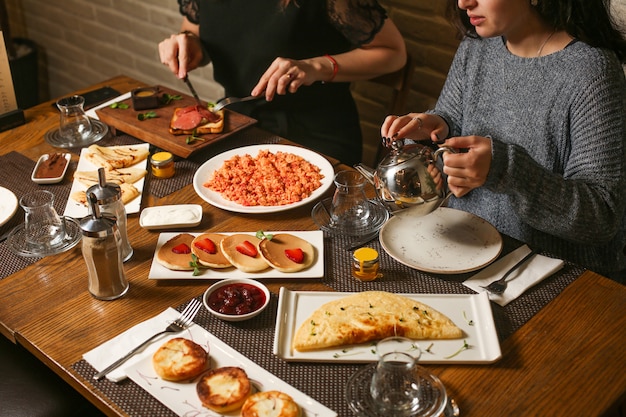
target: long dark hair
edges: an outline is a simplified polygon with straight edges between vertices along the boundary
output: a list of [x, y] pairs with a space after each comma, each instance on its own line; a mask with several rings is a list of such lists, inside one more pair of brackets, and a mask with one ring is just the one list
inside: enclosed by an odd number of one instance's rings
[[[565, 30], [569, 35], [594, 47], [606, 48], [614, 51], [622, 63], [626, 63], [626, 39], [624, 34], [619, 31], [614, 20], [610, 15], [610, 6], [611, 0], [538, 0], [538, 5], [534, 6], [544, 21], [557, 30]], [[478, 37], [474, 26], [470, 24], [469, 20], [465, 11], [458, 8], [457, 0], [448, 0], [446, 13], [461, 36]]]

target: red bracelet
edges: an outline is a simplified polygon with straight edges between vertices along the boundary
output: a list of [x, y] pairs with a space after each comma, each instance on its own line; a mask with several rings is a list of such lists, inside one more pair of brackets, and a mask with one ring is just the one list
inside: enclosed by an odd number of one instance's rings
[[330, 79], [324, 82], [332, 82], [336, 76], [338, 72], [339, 68], [337, 61], [330, 55], [328, 54], [323, 55], [329, 60], [332, 66], [333, 72], [333, 73]]

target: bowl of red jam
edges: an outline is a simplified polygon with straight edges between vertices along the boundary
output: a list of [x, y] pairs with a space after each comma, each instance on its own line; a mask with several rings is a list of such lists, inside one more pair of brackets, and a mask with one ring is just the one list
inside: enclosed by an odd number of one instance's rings
[[241, 321], [249, 319], [258, 315], [266, 308], [270, 300], [270, 293], [266, 286], [256, 280], [250, 279], [226, 279], [214, 284], [206, 290], [203, 296], [203, 304], [208, 311], [220, 319], [228, 321]]

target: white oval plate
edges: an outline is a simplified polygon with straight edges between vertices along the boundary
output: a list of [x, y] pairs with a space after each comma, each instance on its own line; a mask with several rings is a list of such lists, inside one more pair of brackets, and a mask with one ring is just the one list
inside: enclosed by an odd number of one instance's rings
[[[193, 182], [194, 189], [199, 196], [208, 203], [216, 207], [239, 213], [273, 213], [287, 210], [307, 204], [321, 197], [333, 183], [334, 175], [334, 169], [328, 160], [319, 154], [304, 148], [289, 145], [265, 144], [236, 148], [218, 155], [212, 158], [199, 167], [194, 175]], [[320, 168], [321, 173], [324, 177], [321, 181], [321, 186], [308, 197], [296, 203], [277, 206], [245, 206], [223, 198], [220, 193], [211, 190], [203, 185], [210, 177], [213, 172], [221, 168], [224, 162], [234, 156], [248, 154], [255, 158], [260, 150], [267, 150], [273, 153], [280, 152], [292, 153], [301, 157]]]
[[449, 208], [442, 207], [425, 216], [412, 216], [410, 208], [394, 216], [380, 229], [380, 241], [385, 251], [392, 257], [401, 263], [418, 270], [440, 274], [453, 274], [469, 272], [479, 269], [493, 262], [499, 255], [502, 249], [502, 237], [494, 226], [482, 219], [470, 213]]
[[8, 189], [0, 186], [0, 226], [4, 225], [7, 222], [13, 217], [17, 210], [18, 204], [18, 200], [14, 193]]

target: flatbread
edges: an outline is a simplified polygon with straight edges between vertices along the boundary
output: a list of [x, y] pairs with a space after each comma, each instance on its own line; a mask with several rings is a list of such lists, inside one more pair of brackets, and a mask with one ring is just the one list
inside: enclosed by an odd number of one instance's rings
[[[110, 170], [105, 170], [106, 182], [111, 183], [120, 184], [124, 183], [133, 184], [146, 176], [147, 172], [144, 168], [121, 168]], [[76, 171], [73, 178], [88, 187], [99, 183], [98, 170], [94, 171]]]
[[429, 306], [406, 297], [382, 291], [365, 291], [331, 301], [321, 306], [300, 325], [291, 344], [295, 350], [304, 351], [369, 342], [393, 336], [402, 336], [412, 339], [453, 339], [463, 337], [463, 332], [447, 317]]
[[[141, 194], [139, 190], [132, 184], [124, 183], [119, 184], [121, 191], [121, 199], [124, 205], [136, 198]], [[76, 191], [71, 193], [70, 197], [81, 204], [87, 206], [86, 191]]]
[[103, 167], [108, 170], [131, 167], [141, 161], [145, 160], [149, 155], [149, 151], [144, 147], [138, 147], [130, 145], [124, 146], [118, 146], [104, 147], [94, 144], [90, 146], [85, 154], [85, 158], [90, 162], [98, 167]]

